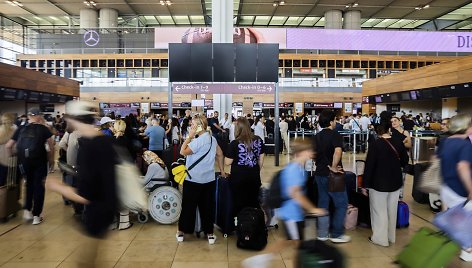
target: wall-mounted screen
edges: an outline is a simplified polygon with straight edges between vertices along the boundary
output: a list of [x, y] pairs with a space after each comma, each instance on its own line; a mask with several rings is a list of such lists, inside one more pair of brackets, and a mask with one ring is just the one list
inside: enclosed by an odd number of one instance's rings
[[401, 100], [404, 101], [409, 101], [411, 100], [410, 96], [410, 92], [402, 92], [401, 95]]
[[411, 100], [417, 100], [418, 99], [417, 95], [417, 91], [410, 91], [410, 94]]
[[399, 100], [399, 95], [394, 93], [392, 94], [390, 94], [390, 101], [393, 102], [398, 102]]
[[343, 107], [343, 103], [334, 103], [333, 106], [333, 108], [342, 109]]
[[382, 102], [382, 97], [380, 96], [375, 96], [375, 102], [378, 103], [382, 103], [383, 101]]

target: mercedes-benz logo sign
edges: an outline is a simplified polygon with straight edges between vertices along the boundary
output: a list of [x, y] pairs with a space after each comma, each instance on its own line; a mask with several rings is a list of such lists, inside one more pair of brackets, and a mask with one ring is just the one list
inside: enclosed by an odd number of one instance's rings
[[83, 38], [84, 36], [84, 41], [87, 46], [92, 47], [96, 46], [99, 42], [100, 39], [99, 36], [98, 32], [94, 30], [89, 30], [85, 32]]

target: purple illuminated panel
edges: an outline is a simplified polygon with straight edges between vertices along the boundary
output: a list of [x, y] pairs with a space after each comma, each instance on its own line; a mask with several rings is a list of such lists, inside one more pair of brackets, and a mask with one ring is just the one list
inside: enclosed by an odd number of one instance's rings
[[199, 84], [185, 83], [176, 83], [172, 85], [173, 91], [176, 94], [269, 94], [273, 93], [275, 89], [275, 85], [269, 83], [261, 84], [263, 83], [249, 84], [207, 84], [203, 83]]
[[367, 50], [390, 51], [422, 51], [445, 52], [472, 52], [472, 32], [435, 32], [413, 31], [362, 30], [343, 30], [321, 29], [287, 29], [287, 49], [315, 49], [338, 50]]

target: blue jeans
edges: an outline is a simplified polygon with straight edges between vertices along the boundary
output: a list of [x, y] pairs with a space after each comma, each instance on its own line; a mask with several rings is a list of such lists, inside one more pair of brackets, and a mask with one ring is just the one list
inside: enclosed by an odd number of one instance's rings
[[331, 236], [329, 237], [336, 238], [342, 236], [344, 233], [344, 223], [348, 204], [348, 200], [346, 191], [342, 192], [328, 192], [328, 177], [324, 176], [315, 176], [315, 179], [318, 186], [318, 207], [323, 208], [329, 211], [330, 198], [332, 199], [335, 207], [334, 212], [328, 216], [320, 217], [318, 219], [318, 237], [328, 237], [330, 232], [330, 217], [332, 217], [332, 221]]

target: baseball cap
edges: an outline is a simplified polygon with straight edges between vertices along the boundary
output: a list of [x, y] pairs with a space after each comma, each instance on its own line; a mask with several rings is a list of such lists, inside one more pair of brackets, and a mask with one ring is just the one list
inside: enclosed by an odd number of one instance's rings
[[70, 101], [66, 103], [66, 115], [71, 116], [81, 116], [92, 115], [92, 116], [97, 114], [96, 109], [97, 111], [96, 106], [92, 103], [84, 101]]
[[33, 116], [41, 115], [42, 113], [40, 109], [36, 107], [32, 107], [34, 108], [30, 108], [28, 111], [28, 115]]
[[103, 117], [102, 119], [101, 117], [100, 124], [101, 125], [108, 123], [116, 121], [114, 120], [109, 117]]

